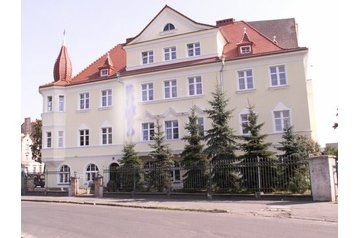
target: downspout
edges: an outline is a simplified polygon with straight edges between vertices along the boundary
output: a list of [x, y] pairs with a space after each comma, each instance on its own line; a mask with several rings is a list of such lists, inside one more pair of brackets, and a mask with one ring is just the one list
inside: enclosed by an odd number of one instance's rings
[[222, 62], [221, 66], [220, 73], [220, 83], [221, 91], [223, 91], [223, 71], [225, 63], [225, 57], [223, 56], [222, 56], [221, 60], [222, 58], [221, 64]]

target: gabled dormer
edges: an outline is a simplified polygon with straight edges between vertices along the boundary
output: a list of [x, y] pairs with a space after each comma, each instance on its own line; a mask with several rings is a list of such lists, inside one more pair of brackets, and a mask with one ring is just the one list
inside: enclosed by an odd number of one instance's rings
[[98, 68], [99, 69], [99, 73], [100, 77], [107, 77], [113, 73], [113, 69], [114, 69], [112, 61], [110, 57], [109, 53], [107, 53], [107, 57], [103, 65]]
[[244, 28], [244, 32], [241, 40], [240, 43], [237, 44], [237, 48], [239, 56], [248, 55], [254, 54], [253, 53], [253, 47], [254, 43], [251, 41], [250, 40], [248, 35], [246, 31], [246, 28]]

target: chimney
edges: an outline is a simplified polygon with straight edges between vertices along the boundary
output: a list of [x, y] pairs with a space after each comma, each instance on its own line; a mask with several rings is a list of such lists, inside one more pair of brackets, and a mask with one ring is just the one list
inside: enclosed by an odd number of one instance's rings
[[234, 23], [234, 18], [227, 18], [229, 19], [225, 19], [216, 21], [216, 26], [222, 26]]

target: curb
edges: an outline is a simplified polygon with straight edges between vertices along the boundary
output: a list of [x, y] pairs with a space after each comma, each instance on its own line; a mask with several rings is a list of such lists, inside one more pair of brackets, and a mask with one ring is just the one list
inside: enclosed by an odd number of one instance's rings
[[215, 213], [229, 213], [229, 211], [228, 210], [220, 209], [207, 209], [199, 208], [201, 209], [191, 208], [181, 208], [175, 207], [155, 206], [149, 206], [135, 205], [115, 204], [111, 203], [95, 202], [90, 202], [82, 201], [84, 202], [71, 201], [51, 200], [47, 200], [27, 199], [23, 199], [20, 201], [35, 202], [58, 203], [74, 204], [83, 205], [93, 205], [112, 206], [116, 207], [135, 208], [148, 209], [159, 210], [163, 210], [184, 211], [196, 212]]

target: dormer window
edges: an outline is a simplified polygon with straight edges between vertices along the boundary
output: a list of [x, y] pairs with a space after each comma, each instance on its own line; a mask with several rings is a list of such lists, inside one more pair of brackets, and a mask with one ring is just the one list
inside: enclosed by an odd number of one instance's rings
[[108, 76], [109, 74], [109, 72], [107, 68], [103, 69], [101, 69], [100, 72], [100, 77]]
[[163, 30], [164, 31], [170, 31], [175, 29], [175, 26], [171, 23], [167, 23], [169, 24], [166, 24]]
[[244, 46], [240, 46], [240, 54], [250, 54], [251, 52], [251, 46], [250, 45], [246, 45]]

